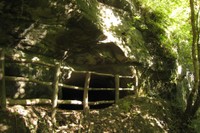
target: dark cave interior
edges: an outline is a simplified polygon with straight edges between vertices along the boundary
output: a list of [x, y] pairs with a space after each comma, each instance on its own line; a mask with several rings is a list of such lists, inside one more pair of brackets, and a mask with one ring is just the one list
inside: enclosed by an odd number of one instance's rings
[[[92, 74], [91, 77], [90, 84], [90, 88], [115, 88], [115, 77], [105, 76], [96, 75]], [[115, 98], [115, 91], [113, 90], [97, 90], [89, 90], [88, 94], [89, 100], [89, 101], [93, 102], [97, 101], [110, 100], [114, 100]], [[83, 101], [83, 91], [81, 90], [77, 90], [66, 88], [61, 88], [62, 90], [62, 95], [60, 99], [65, 100], [76, 100]], [[75, 86], [84, 87], [85, 79], [85, 74], [82, 74], [72, 73], [71, 78], [69, 78], [66, 82], [66, 84]], [[70, 105], [64, 104], [57, 106], [61, 109], [72, 110], [81, 110], [83, 109], [83, 105]], [[124, 88], [128, 88], [128, 84], [132, 83], [133, 81], [133, 79], [127, 79], [124, 78], [120, 79], [120, 87]], [[102, 109], [110, 106], [113, 104], [100, 104], [98, 105], [92, 105], [91, 104], [90, 109]], [[129, 94], [130, 96], [130, 91], [120, 91], [120, 98], [122, 98], [128, 95]]]

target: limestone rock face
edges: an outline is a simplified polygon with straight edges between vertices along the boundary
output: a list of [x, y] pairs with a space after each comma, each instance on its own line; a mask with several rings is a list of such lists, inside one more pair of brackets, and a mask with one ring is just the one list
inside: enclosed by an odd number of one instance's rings
[[[86, 3], [78, 1], [72, 0], [57, 1], [49, 0], [40, 1], [36, 0], [32, 1], [25, 0], [23, 1], [2, 1], [0, 4], [1, 15], [0, 19], [1, 23], [0, 35], [4, 37], [1, 40], [1, 44], [7, 47], [11, 47], [22, 51], [26, 54], [31, 53], [54, 58], [60, 60], [64, 60], [68, 63], [79, 65], [99, 65], [108, 63], [112, 64], [136, 61], [141, 61], [143, 57], [137, 57], [138, 51], [136, 47], [144, 43], [142, 35], [140, 31], [136, 29], [130, 29], [131, 21], [130, 15], [134, 12], [132, 5], [126, 1], [122, 2], [113, 1], [108, 3], [103, 1], [90, 2]], [[135, 38], [134, 42], [130, 41], [130, 40]]]
[[[155, 74], [148, 74], [152, 77], [157, 77], [158, 79], [169, 80], [173, 69], [175, 65], [175, 59], [171, 53], [165, 48], [159, 40], [158, 35], [164, 34], [163, 30], [155, 25], [153, 23], [155, 16], [152, 12], [141, 6], [139, 2], [136, 1], [124, 0], [68, 0], [1, 0], [0, 5], [0, 37], [1, 35], [0, 44], [1, 46], [7, 48], [6, 57], [28, 60], [37, 60], [44, 61], [49, 63], [62, 62], [62, 64], [66, 64], [74, 69], [81, 70], [88, 70], [100, 72], [127, 75], [133, 75], [136, 68], [141, 73], [148, 71]], [[52, 70], [40, 67], [40, 68], [33, 65], [29, 65], [29, 71], [27, 66], [18, 66], [16, 71], [11, 74], [15, 74], [18, 71], [23, 73], [28, 72], [33, 74], [34, 78], [52, 80], [52, 73], [47, 75], [46, 71], [50, 71]], [[13, 65], [8, 65], [7, 71], [12, 69]]]

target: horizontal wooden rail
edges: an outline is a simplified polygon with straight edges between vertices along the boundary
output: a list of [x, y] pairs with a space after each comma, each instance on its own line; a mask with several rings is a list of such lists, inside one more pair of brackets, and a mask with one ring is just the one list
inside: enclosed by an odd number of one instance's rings
[[132, 91], [136, 89], [133, 88], [119, 88], [120, 91]]
[[102, 76], [107, 76], [114, 77], [114, 75], [112, 74], [108, 74], [95, 72], [91, 71], [91, 74]]
[[[5, 76], [6, 81], [7, 80], [14, 81], [21, 81], [28, 82], [32, 82], [47, 86], [51, 86], [52, 84], [52, 82], [48, 82], [40, 81], [35, 79], [24, 77], [9, 76]], [[68, 88], [72, 89], [83, 90], [83, 87], [73, 86], [60, 83], [57, 85], [60, 87]]]
[[92, 102], [88, 102], [89, 105], [93, 105], [106, 104], [113, 104], [114, 102], [114, 100], [110, 100], [106, 101], [100, 101]]
[[[37, 98], [35, 99], [7, 99], [7, 101], [6, 101], [8, 105], [19, 105], [17, 104], [24, 105], [28, 105], [26, 106], [35, 105], [40, 105], [47, 104], [51, 105], [52, 103], [51, 99], [45, 99]], [[82, 105], [83, 102], [82, 101], [74, 100], [58, 100], [58, 104], [71, 104], [78, 105]]]
[[[102, 73], [91, 71], [79, 71], [75, 70], [72, 72], [76, 73], [80, 73], [87, 74], [85, 73], [90, 72], [92, 74], [102, 76], [106, 76], [115, 77], [115, 75], [113, 74], [108, 74]], [[133, 78], [136, 76], [127, 76], [119, 75], [119, 78]]]
[[[46, 86], [51, 86], [54, 90], [54, 94], [52, 95], [52, 99], [42, 99], [38, 98], [32, 99], [6, 99], [5, 97], [6, 104], [11, 105], [18, 105], [16, 104], [25, 105], [35, 105], [39, 104], [42, 105], [47, 104], [52, 105], [53, 112], [57, 112], [56, 111], [57, 104], [68, 104], [79, 105], [83, 105], [84, 112], [87, 112], [89, 108], [89, 105], [110, 104], [116, 103], [119, 99], [119, 91], [133, 91], [135, 87], [129, 88], [120, 88], [120, 78], [130, 78], [134, 79], [137, 76], [126, 76], [110, 74], [102, 73], [91, 71], [77, 71], [70, 67], [66, 66], [62, 66], [58, 63], [52, 64], [37, 60], [16, 59], [12, 59], [12, 57], [7, 57], [10, 59], [6, 62], [15, 63], [25, 63], [23, 64], [29, 63], [51, 67], [55, 68], [55, 72], [54, 81], [50, 82], [42, 81], [36, 79], [25, 77], [9, 76], [5, 76], [5, 80], [31, 82]], [[60, 69], [70, 70], [69, 71], [69, 72], [85, 74], [86, 78], [85, 79], [85, 83], [84, 87], [75, 86], [71, 85], [64, 84], [59, 82]], [[106, 76], [113, 77], [115, 80], [115, 88], [90, 88], [90, 84], [91, 74], [102, 76]], [[83, 96], [83, 101], [75, 100], [58, 100], [58, 92], [60, 86], [64, 89], [71, 89], [80, 90], [84, 91]], [[88, 94], [89, 89], [91, 91], [115, 91], [115, 100], [111, 100], [93, 101], [89, 101]], [[51, 113], [54, 114], [56, 113]]]
[[[6, 102], [8, 105], [24, 105], [28, 106], [35, 105], [43, 105], [45, 104], [50, 105], [52, 104], [51, 99], [43, 99], [37, 98], [35, 99], [7, 99]], [[66, 104], [79, 105], [83, 105], [83, 101], [75, 100], [58, 100], [58, 102], [56, 103], [61, 104]], [[113, 104], [114, 102], [114, 100], [106, 100], [108, 101], [104, 100], [106, 101], [100, 101], [88, 102], [89, 105], [93, 105], [106, 104]]]
[[116, 90], [113, 88], [89, 88], [90, 91], [98, 91], [103, 90], [101, 91], [107, 90], [112, 91]]
[[82, 101], [76, 100], [58, 100], [58, 104], [69, 104], [78, 105], [82, 105], [84, 103]]
[[76, 71], [74, 70], [70, 67], [65, 66], [61, 66], [61, 69], [73, 71]]
[[[107, 91], [105, 90], [111, 91], [115, 91], [115, 88], [89, 88], [90, 91]], [[133, 91], [135, 89], [133, 88], [119, 88], [120, 91]]]
[[[51, 86], [52, 84], [52, 82], [48, 82], [40, 81], [38, 80], [25, 77], [8, 76], [5, 76], [6, 81], [7, 80], [14, 81], [21, 81], [28, 82], [32, 82], [47, 86]], [[59, 83], [58, 86], [61, 87], [69, 89], [82, 90], [83, 90], [83, 87], [68, 85], [61, 83]], [[106, 90], [113, 90], [113, 91], [116, 89], [112, 88], [89, 88], [90, 91], [94, 91], [103, 90], [101, 91]], [[122, 91], [125, 90], [134, 90], [134, 88], [120, 88], [118, 89]]]
[[73, 86], [60, 83], [58, 85], [59, 87], [63, 87], [69, 89], [82, 90], [83, 90], [83, 87]]
[[119, 75], [119, 78], [131, 78], [131, 79], [135, 77], [136, 76], [125, 76]]
[[39, 98], [35, 99], [7, 99], [6, 101], [8, 105], [32, 105], [45, 104], [49, 104], [50, 106], [51, 102], [52, 104], [51, 99], [42, 99]]
[[[43, 61], [34, 60], [20, 59], [21, 60], [14, 59], [11, 57], [10, 56], [8, 61], [15, 63], [31, 63], [35, 64], [42, 65], [50, 67], [55, 67], [55, 65], [53, 64], [47, 63]], [[87, 74], [85, 73], [90, 72], [91, 74], [103, 76], [107, 76], [114, 77], [114, 74], [110, 74], [102, 73], [91, 71], [81, 71], [73, 70], [72, 68], [64, 66], [59, 67], [62, 69], [69, 70], [70, 70], [75, 73], [82, 73]], [[127, 76], [119, 75], [119, 78], [134, 78], [134, 76]]]
[[21, 77], [9, 76], [5, 76], [6, 81], [7, 80], [14, 81], [21, 81], [28, 82], [32, 82], [47, 86], [51, 86], [52, 84], [52, 82], [47, 82], [41, 81], [34, 79], [25, 77]]
[[107, 76], [114, 77], [114, 75], [112, 74], [98, 73], [99, 72], [89, 71], [72, 71], [75, 73], [80, 73], [87, 74], [85, 73], [90, 72], [92, 74], [103, 76]]

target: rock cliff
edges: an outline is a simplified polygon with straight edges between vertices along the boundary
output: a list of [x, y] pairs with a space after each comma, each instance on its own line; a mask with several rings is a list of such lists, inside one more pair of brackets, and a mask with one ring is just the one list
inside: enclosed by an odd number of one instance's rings
[[[113, 0], [109, 1], [99, 0], [88, 0], [84, 1], [78, 0], [32, 0], [34, 1], [26, 0], [2, 0], [0, 3], [0, 37], [1, 35], [0, 43], [2, 47], [5, 47], [7, 56], [11, 58], [39, 60], [51, 63], [60, 62], [66, 64], [74, 69], [83, 70], [88, 70], [109, 73], [115, 73], [125, 75], [132, 75], [134, 70], [138, 70], [138, 76], [143, 78], [167, 82], [169, 81], [173, 73], [173, 69], [175, 68], [175, 58], [171, 52], [162, 43], [161, 37], [165, 35], [164, 29], [158, 25], [162, 22], [162, 15], [155, 13], [149, 8], [143, 6], [141, 2], [125, 0]], [[36, 78], [41, 78], [41, 76], [35, 72], [37, 68], [33, 66], [28, 66], [34, 70], [26, 70], [34, 72]], [[12, 74], [17, 72], [10, 72], [13, 66], [8, 65], [7, 70]], [[144, 82], [140, 80], [141, 84]], [[17, 71], [22, 71], [21, 69]]]

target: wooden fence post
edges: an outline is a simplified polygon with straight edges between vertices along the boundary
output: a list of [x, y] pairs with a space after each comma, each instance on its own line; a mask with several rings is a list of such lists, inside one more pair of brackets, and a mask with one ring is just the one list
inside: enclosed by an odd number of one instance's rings
[[135, 88], [136, 92], [135, 90], [136, 94], [136, 97], [138, 97], [140, 92], [138, 91], [140, 91], [139, 88], [140, 90], [139, 85], [139, 81], [138, 74], [138, 70], [135, 70], [135, 74], [134, 72], [135, 76]]
[[89, 109], [88, 98], [88, 91], [91, 77], [91, 73], [89, 72], [87, 72], [86, 75], [85, 83], [84, 88], [83, 101], [83, 109], [85, 114], [88, 114]]
[[60, 68], [60, 64], [61, 63], [55, 65], [55, 72], [53, 84], [53, 89], [52, 104], [52, 119], [56, 118], [55, 117], [57, 104], [58, 98], [59, 85], [58, 87], [59, 82]]
[[119, 80], [119, 75], [115, 75], [115, 103], [117, 103], [119, 99], [119, 93], [120, 81], [119, 82], [120, 78]]
[[0, 48], [0, 109], [5, 110], [6, 108], [6, 96], [5, 81], [5, 71], [4, 73], [5, 69], [4, 71], [5, 67], [4, 69], [5, 65], [5, 57], [3, 48]]

